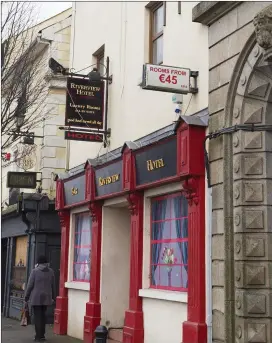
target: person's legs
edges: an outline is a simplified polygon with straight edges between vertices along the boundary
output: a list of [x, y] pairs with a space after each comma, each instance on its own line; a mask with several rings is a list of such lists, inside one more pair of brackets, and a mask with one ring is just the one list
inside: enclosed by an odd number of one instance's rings
[[41, 339], [41, 325], [42, 315], [41, 306], [33, 306], [34, 317], [35, 331], [35, 340], [37, 340]]
[[42, 309], [42, 317], [41, 324], [42, 322], [41, 329], [41, 338], [45, 338], [45, 334], [46, 320], [46, 312], [47, 306], [43, 306], [41, 307]]

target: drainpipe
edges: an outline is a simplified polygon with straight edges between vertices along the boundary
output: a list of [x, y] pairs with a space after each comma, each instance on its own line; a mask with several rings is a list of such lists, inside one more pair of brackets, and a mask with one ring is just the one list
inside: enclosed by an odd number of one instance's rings
[[207, 207], [206, 214], [207, 212], [206, 221], [206, 300], [207, 298], [206, 305], [206, 313], [207, 335], [207, 343], [212, 343], [212, 188], [209, 188], [206, 184], [206, 209]]

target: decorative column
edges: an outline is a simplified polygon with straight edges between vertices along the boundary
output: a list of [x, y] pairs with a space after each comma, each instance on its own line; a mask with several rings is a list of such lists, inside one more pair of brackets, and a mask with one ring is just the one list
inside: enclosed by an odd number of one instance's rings
[[182, 182], [185, 195], [188, 201], [188, 243], [188, 254], [189, 258], [188, 267], [188, 315], [187, 320], [183, 324], [183, 343], [207, 343], [207, 337], [206, 315], [205, 304], [206, 300], [205, 285], [205, 179], [203, 175], [199, 177], [191, 177]]
[[131, 241], [130, 245], [131, 249], [130, 254], [130, 279], [129, 302], [129, 308], [125, 314], [125, 322], [123, 334], [123, 343], [144, 343], [144, 327], [143, 322], [142, 299], [139, 295], [139, 291], [142, 287], [142, 274], [143, 252], [143, 194], [139, 193], [132, 193], [127, 196], [127, 200], [129, 204], [129, 209], [131, 213]]
[[90, 214], [92, 218], [92, 232], [91, 255], [91, 264], [90, 285], [89, 302], [86, 303], [86, 314], [84, 317], [84, 343], [93, 343], [94, 339], [94, 332], [97, 326], [100, 325], [101, 317], [100, 289], [101, 263], [101, 244], [102, 222], [102, 203], [95, 202], [89, 205]]
[[65, 282], [67, 281], [68, 267], [69, 242], [70, 220], [70, 211], [59, 211], [58, 214], [60, 219], [61, 231], [61, 257], [59, 289], [59, 295], [56, 300], [56, 306], [54, 316], [54, 333], [56, 334], [63, 335], [67, 334], [68, 309], [68, 291], [65, 287]]

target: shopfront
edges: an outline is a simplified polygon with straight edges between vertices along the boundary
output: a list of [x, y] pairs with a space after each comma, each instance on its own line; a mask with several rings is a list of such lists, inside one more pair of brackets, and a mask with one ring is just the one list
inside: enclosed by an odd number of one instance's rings
[[[2, 312], [5, 317], [9, 317], [17, 319], [21, 319], [21, 313], [24, 303], [24, 295], [29, 275], [36, 263], [36, 260], [39, 255], [46, 255], [50, 264], [50, 267], [54, 270], [57, 287], [59, 283], [60, 249], [60, 230], [59, 219], [54, 208], [55, 206], [54, 201], [50, 201], [47, 196], [39, 194], [24, 193], [18, 203], [9, 207], [9, 208], [2, 212], [1, 224], [2, 270], [2, 290], [1, 294], [2, 300]], [[53, 323], [53, 318], [54, 306], [48, 308], [47, 315], [47, 323]]]
[[57, 191], [56, 208], [59, 212], [62, 232], [61, 245], [61, 262], [60, 290], [55, 312], [54, 333], [64, 334], [83, 339], [87, 343], [93, 342], [95, 329], [99, 324], [107, 326], [110, 335], [116, 342], [131, 343], [161, 343], [167, 341], [173, 343], [205, 342], [206, 338], [205, 285], [205, 171], [203, 145], [205, 137], [206, 124], [201, 116], [180, 117], [176, 124], [134, 142], [126, 142], [123, 147], [114, 151], [108, 156], [103, 156], [98, 160], [88, 160], [85, 164], [69, 172], [66, 176], [57, 180]]

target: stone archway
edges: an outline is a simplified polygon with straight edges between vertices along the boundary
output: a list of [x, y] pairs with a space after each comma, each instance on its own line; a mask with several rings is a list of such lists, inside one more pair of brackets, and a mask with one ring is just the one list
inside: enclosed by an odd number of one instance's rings
[[[255, 17], [254, 22], [256, 27], [257, 39], [254, 33], [247, 42], [238, 59], [228, 91], [225, 122], [225, 128], [239, 124], [249, 124], [264, 125], [263, 130], [250, 132], [238, 131], [232, 135], [224, 135], [224, 208], [225, 252], [225, 279], [226, 315], [225, 322], [226, 342], [246, 343], [248, 342], [267, 343], [272, 341], [272, 215], [272, 132], [265, 131], [265, 125], [272, 125], [272, 62], [271, 58], [272, 36], [272, 6], [269, 6]], [[265, 39], [261, 38], [264, 33]]]

